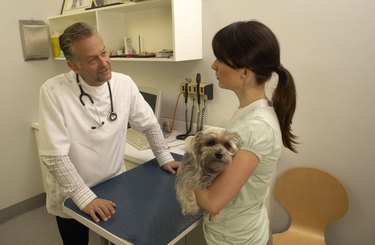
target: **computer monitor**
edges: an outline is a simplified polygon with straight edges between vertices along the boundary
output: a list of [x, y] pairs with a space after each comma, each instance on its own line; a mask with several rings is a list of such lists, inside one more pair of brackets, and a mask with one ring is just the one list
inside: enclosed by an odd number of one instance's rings
[[158, 122], [160, 122], [161, 112], [161, 100], [162, 92], [159, 90], [154, 88], [142, 86], [138, 86], [140, 92], [143, 96], [154, 112], [155, 115], [158, 120]]

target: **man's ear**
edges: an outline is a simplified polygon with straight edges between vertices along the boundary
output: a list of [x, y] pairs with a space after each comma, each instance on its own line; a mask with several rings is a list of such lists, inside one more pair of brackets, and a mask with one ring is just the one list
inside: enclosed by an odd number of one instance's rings
[[80, 69], [79, 66], [70, 60], [67, 60], [67, 64], [69, 68], [70, 68], [77, 74], [79, 74]]

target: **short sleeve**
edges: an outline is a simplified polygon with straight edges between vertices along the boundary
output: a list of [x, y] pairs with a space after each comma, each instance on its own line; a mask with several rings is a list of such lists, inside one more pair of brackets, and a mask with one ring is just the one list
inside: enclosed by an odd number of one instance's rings
[[243, 142], [242, 149], [250, 151], [256, 155], [261, 161], [263, 157], [272, 153], [274, 150], [275, 134], [271, 126], [266, 122], [261, 119], [254, 119], [249, 122], [248, 126], [248, 130], [244, 130], [240, 133]]

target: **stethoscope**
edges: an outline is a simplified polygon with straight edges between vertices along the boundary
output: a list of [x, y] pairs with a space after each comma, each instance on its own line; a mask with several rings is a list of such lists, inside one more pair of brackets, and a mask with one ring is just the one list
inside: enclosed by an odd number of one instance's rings
[[[104, 121], [101, 121], [101, 119], [98, 111], [91, 96], [84, 91], [80, 83], [78, 74], [76, 74], [76, 80], [78, 85], [80, 89], [80, 93], [79, 98], [82, 105], [84, 107], [88, 114], [98, 125], [100, 127], [104, 125]], [[108, 115], [107, 117], [110, 121], [114, 121], [117, 119], [117, 115], [114, 111], [112, 95], [110, 84], [107, 80], [108, 91], [109, 90], [110, 99], [111, 107], [111, 111]], [[95, 111], [97, 115], [98, 121], [87, 108], [83, 99], [86, 96], [88, 98], [93, 105], [95, 109]], [[92, 129], [96, 129], [95, 125], [94, 127], [93, 125]]]

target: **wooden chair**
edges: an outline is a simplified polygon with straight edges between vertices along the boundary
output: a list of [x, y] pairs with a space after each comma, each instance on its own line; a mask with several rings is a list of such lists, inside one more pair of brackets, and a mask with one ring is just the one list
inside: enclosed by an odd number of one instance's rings
[[287, 231], [279, 233], [273, 234], [273, 245], [325, 245], [325, 230], [328, 224], [344, 216], [348, 209], [348, 196], [343, 186], [335, 177], [328, 173], [315, 168], [296, 168], [287, 171], [277, 180], [275, 188], [275, 195], [276, 199], [281, 205], [287, 209], [291, 219], [291, 224]]

